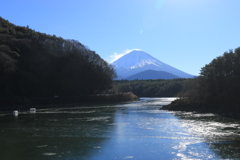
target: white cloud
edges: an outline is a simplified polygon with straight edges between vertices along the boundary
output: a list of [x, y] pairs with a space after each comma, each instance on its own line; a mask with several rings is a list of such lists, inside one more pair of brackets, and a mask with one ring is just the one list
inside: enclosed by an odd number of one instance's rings
[[116, 60], [120, 58], [126, 54], [124, 53], [119, 53], [121, 54], [115, 53], [109, 57], [112, 59], [110, 62], [111, 63]]
[[112, 59], [110, 62], [111, 63], [115, 61], [125, 55], [129, 53], [134, 50], [142, 51], [140, 50], [142, 49], [126, 49], [124, 52], [120, 53], [115, 53], [109, 57]]

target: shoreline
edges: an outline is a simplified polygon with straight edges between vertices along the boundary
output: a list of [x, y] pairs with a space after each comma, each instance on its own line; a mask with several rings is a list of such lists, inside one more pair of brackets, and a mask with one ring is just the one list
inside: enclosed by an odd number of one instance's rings
[[0, 99], [0, 111], [6, 111], [17, 110], [33, 108], [55, 108], [61, 106], [65, 106], [86, 105], [105, 104], [111, 104], [123, 102], [134, 101], [139, 100], [139, 97], [129, 92], [128, 93], [114, 94], [107, 94], [91, 96], [85, 96], [65, 97], [4, 97], [6, 98], [2, 97]]
[[235, 110], [231, 107], [226, 107], [215, 105], [202, 104], [192, 103], [186, 100], [182, 99], [177, 99], [179, 100], [176, 100], [171, 103], [160, 108], [160, 110], [177, 111], [189, 112], [204, 113], [211, 113], [216, 114], [223, 117], [236, 119], [240, 120], [240, 110]]

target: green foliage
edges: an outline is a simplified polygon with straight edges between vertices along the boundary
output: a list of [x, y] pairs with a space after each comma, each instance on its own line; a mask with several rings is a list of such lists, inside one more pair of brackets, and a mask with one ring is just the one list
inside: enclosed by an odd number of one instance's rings
[[161, 79], [157, 80], [138, 80], [130, 81], [126, 80], [114, 81], [115, 86], [118, 90], [120, 92], [132, 92], [136, 95], [140, 97], [174, 97], [178, 95], [178, 93], [182, 91], [183, 86], [184, 86], [192, 79], [178, 79], [166, 80]]
[[234, 52], [231, 49], [229, 52], [225, 52], [223, 55], [216, 58], [212, 60], [212, 62], [206, 65], [201, 69], [200, 78], [201, 90], [199, 87], [199, 93], [201, 96], [202, 101], [205, 103], [209, 103], [218, 104], [223, 106], [230, 105], [235, 105], [240, 104], [239, 102], [240, 92], [240, 48], [236, 48]]
[[76, 40], [66, 40], [60, 37], [53, 36], [38, 32], [36, 32], [28, 27], [17, 26], [0, 17], [0, 96], [5, 96], [38, 97], [49, 96], [51, 97], [55, 95], [64, 96], [83, 96], [94, 94], [110, 88], [112, 87], [112, 80], [115, 76], [114, 69], [97, 54], [86, 47]]

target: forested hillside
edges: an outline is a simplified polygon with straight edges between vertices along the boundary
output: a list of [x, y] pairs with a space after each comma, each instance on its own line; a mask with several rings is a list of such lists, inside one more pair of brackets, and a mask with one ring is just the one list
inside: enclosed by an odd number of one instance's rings
[[114, 83], [118, 91], [123, 92], [132, 92], [136, 95], [140, 97], [174, 97], [178, 95], [181, 92], [185, 85], [189, 84], [192, 81], [194, 81], [194, 79], [173, 79], [169, 80], [159, 79], [157, 80], [133, 80], [135, 81], [122, 80], [114, 81]]
[[111, 88], [112, 84], [112, 80], [115, 76], [113, 68], [97, 54], [86, 47], [76, 40], [68, 40], [58, 37], [34, 31], [27, 26], [25, 27], [17, 26], [0, 17], [0, 97], [52, 97], [56, 95], [61, 96], [85, 96], [100, 92], [103, 90]]
[[200, 111], [209, 112], [207, 111], [214, 112], [233, 112], [240, 113], [240, 48], [236, 48], [235, 51], [231, 50], [218, 57], [214, 59], [208, 64], [204, 66], [201, 70], [200, 75], [195, 81], [187, 86], [182, 93], [183, 98], [175, 102], [166, 109], [181, 110]]

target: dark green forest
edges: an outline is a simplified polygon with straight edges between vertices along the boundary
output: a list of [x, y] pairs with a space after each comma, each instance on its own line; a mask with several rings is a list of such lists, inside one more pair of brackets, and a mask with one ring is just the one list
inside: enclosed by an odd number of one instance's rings
[[181, 94], [181, 99], [174, 102], [169, 106], [165, 107], [166, 109], [179, 110], [197, 111], [208, 112], [216, 112], [223, 113], [225, 112], [240, 113], [240, 48], [236, 48], [235, 51], [231, 50], [218, 57], [214, 59], [208, 64], [203, 67], [200, 72], [200, 76], [193, 81], [186, 85]]
[[136, 95], [140, 97], [175, 97], [186, 87], [183, 87], [190, 83], [190, 81], [193, 81], [193, 79], [174, 79], [168, 80], [160, 79], [158, 80], [132, 80], [134, 81], [122, 80], [114, 81], [114, 83], [117, 91], [118, 90], [120, 92], [132, 92]]
[[63, 38], [34, 31], [28, 27], [17, 26], [0, 17], [0, 98], [3, 99], [7, 97], [54, 97], [55, 95], [59, 96], [83, 96], [95, 94], [112, 87], [113, 79], [115, 75], [114, 69], [94, 51], [92, 51], [76, 40], [63, 39]]

